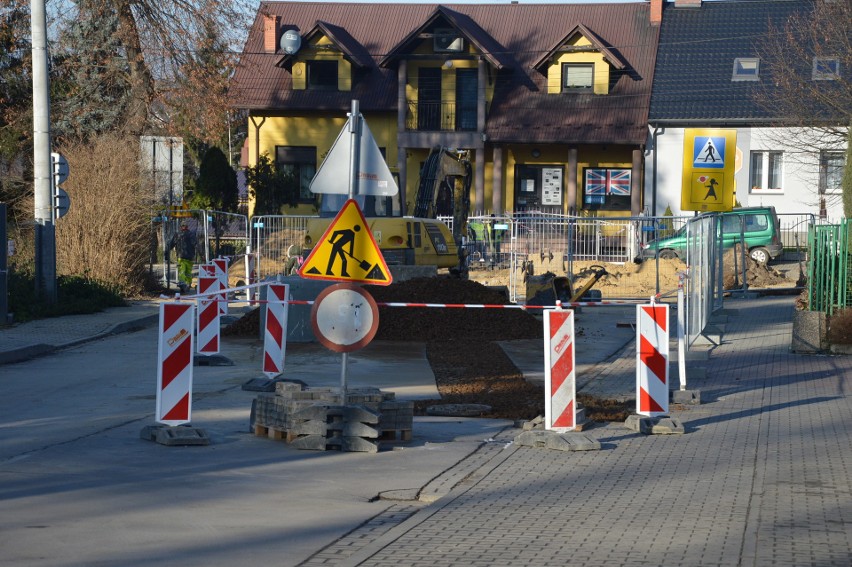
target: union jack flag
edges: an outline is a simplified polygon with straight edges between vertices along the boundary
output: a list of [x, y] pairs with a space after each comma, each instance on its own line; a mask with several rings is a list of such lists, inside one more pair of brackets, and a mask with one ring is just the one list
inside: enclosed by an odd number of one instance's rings
[[586, 195], [610, 195], [629, 196], [631, 193], [631, 169], [586, 169]]

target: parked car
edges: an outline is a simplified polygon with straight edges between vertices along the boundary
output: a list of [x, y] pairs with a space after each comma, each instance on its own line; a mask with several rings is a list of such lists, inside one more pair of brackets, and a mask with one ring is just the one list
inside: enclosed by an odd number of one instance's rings
[[[721, 220], [723, 247], [730, 248], [743, 241], [751, 258], [763, 265], [781, 254], [783, 250], [780, 232], [780, 223], [774, 207], [747, 207], [721, 213], [704, 213], [698, 216], [719, 215]], [[687, 240], [686, 236], [687, 226], [683, 227], [670, 237], [652, 241], [641, 245], [640, 259], [654, 258], [658, 256], [663, 259], [686, 258]]]

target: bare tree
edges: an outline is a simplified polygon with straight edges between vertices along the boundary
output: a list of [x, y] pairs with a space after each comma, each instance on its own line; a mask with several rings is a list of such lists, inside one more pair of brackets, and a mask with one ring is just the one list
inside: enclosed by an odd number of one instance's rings
[[[215, 81], [226, 83], [234, 59], [228, 55], [236, 52], [247, 32], [250, 21], [254, 14], [252, 3], [246, 0], [93, 0], [103, 11], [111, 10], [118, 20], [117, 34], [128, 63], [128, 80], [131, 92], [126, 131], [137, 135], [154, 127], [175, 134], [171, 116], [178, 111], [169, 104], [177, 100], [185, 105], [187, 96], [175, 97], [172, 92], [181, 82], [187, 69], [198, 75], [197, 66], [206, 59], [198, 56], [200, 46], [213, 46], [221, 51], [218, 57], [208, 57], [205, 61], [225, 67], [203, 74], [207, 80], [202, 89], [196, 90], [192, 102], [196, 109], [218, 105], [222, 106], [203, 113], [217, 112], [222, 116], [228, 115], [222, 97], [208, 97], [210, 89], [217, 93], [221, 88]], [[211, 30], [215, 30], [216, 38], [211, 42]]]
[[795, 13], [785, 22], [771, 22], [769, 31], [759, 46], [761, 65], [768, 70], [772, 80], [764, 84], [758, 95], [758, 101], [788, 126], [819, 127], [842, 141], [846, 138], [846, 128], [852, 121], [852, 23], [852, 2], [848, 0], [815, 0], [811, 11]]
[[[817, 175], [824, 175], [824, 150], [843, 152], [852, 122], [852, 7], [851, 0], [814, 0], [810, 9], [795, 13], [783, 22], [770, 22], [768, 33], [757, 43], [762, 69], [768, 71], [769, 81], [762, 82], [761, 87], [756, 93], [756, 101], [777, 119], [776, 137], [783, 138], [789, 159], [796, 163], [800, 172], [812, 179]], [[814, 187], [814, 202], [823, 210], [841, 204], [841, 195], [822, 194], [822, 187]], [[852, 165], [846, 162], [847, 172]]]

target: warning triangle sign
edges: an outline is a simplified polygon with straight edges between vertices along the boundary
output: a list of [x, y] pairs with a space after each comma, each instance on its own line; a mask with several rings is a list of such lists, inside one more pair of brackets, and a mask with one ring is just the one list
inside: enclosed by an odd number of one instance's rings
[[350, 282], [356, 282], [379, 285], [389, 285], [393, 282], [390, 272], [363, 214], [355, 200], [349, 198], [308, 256], [299, 271], [299, 275], [303, 278]]
[[[376, 142], [365, 120], [359, 114], [361, 131], [358, 137], [359, 157], [357, 167], [358, 195], [389, 196], [395, 195], [400, 191]], [[310, 183], [310, 191], [314, 193], [329, 194], [348, 194], [351, 174], [351, 165], [350, 161], [352, 144], [351, 127], [352, 119], [350, 116]]]

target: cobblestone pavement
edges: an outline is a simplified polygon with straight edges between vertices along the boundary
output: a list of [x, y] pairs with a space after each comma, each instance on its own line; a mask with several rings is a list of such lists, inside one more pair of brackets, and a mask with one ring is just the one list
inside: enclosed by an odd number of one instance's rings
[[[482, 448], [481, 467], [460, 481], [449, 495], [424, 508], [391, 511], [409, 517], [373, 534], [374, 542], [345, 551], [332, 545], [305, 565], [437, 566], [450, 565], [718, 566], [851, 565], [852, 561], [852, 414], [846, 376], [852, 368], [850, 357], [801, 355], [789, 352], [793, 298], [726, 300], [729, 319], [722, 344], [715, 348], [706, 364], [706, 374], [689, 386], [701, 390], [702, 405], [672, 408], [687, 430], [685, 435], [643, 435], [613, 423], [585, 431], [602, 443], [602, 450], [571, 453], [512, 445], [514, 430]], [[346, 537], [358, 538], [358, 529]]]

